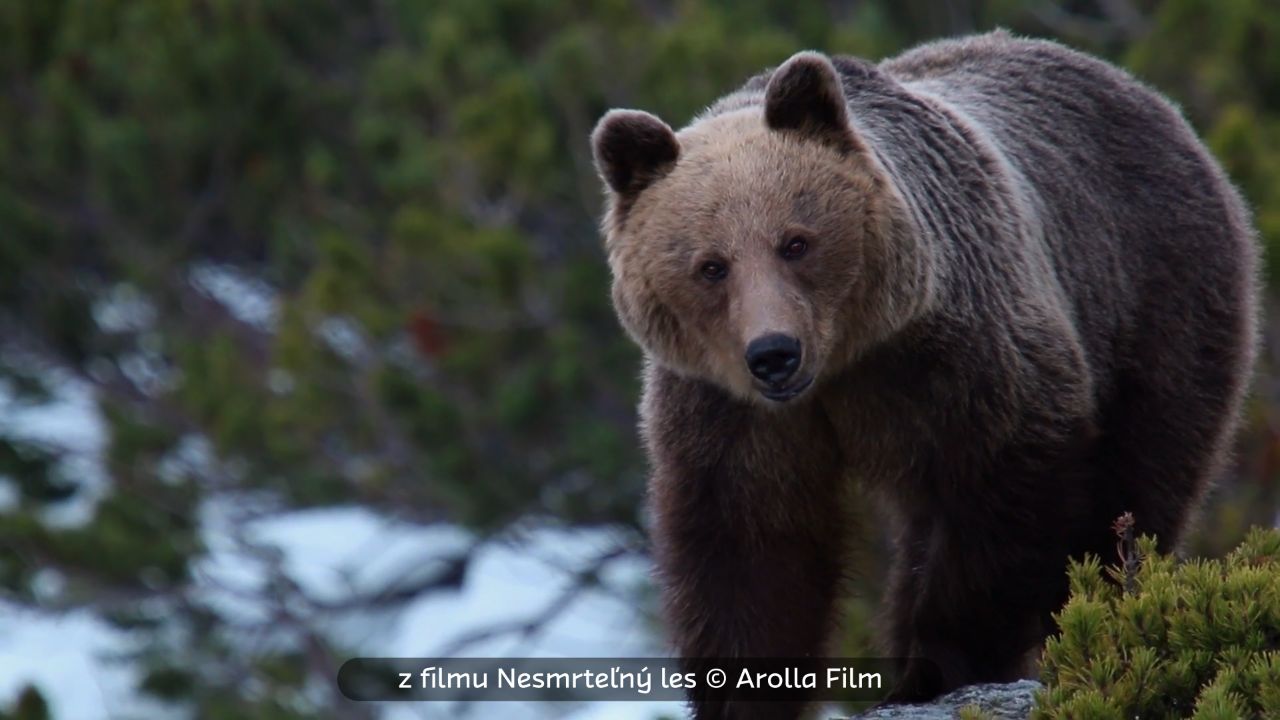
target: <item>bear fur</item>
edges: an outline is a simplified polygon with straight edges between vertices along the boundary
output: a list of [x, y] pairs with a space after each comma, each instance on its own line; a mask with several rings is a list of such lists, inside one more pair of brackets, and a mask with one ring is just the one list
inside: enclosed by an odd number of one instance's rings
[[[894, 700], [926, 699], [961, 685], [1020, 678], [1065, 598], [1067, 557], [1114, 557], [1113, 520], [1131, 510], [1138, 532], [1156, 534], [1164, 551], [1175, 547], [1230, 449], [1257, 345], [1257, 245], [1246, 207], [1173, 104], [1110, 64], [1053, 43], [998, 33], [928, 44], [881, 63], [803, 52], [723, 98], [678, 133], [650, 114], [616, 109], [600, 119], [591, 141], [609, 201], [603, 224], [617, 316], [646, 355], [641, 429], [650, 461], [654, 546], [671, 632], [689, 671], [716, 657], [804, 657], [827, 653], [848, 556], [849, 523], [862, 486], [878, 498], [896, 536], [894, 564], [886, 593], [885, 652], [902, 662]], [[748, 346], [763, 336], [789, 336], [800, 349], [790, 381], [758, 380]], [[693, 690], [695, 718], [797, 717], [803, 705], [725, 703]]]

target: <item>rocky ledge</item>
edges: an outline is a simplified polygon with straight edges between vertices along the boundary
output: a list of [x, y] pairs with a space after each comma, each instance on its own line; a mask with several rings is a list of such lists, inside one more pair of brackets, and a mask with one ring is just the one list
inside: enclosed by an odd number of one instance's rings
[[987, 717], [999, 720], [1026, 720], [1033, 706], [1035, 691], [1041, 687], [1040, 683], [1030, 680], [1024, 680], [1013, 683], [973, 685], [955, 691], [926, 704], [888, 706], [874, 709], [854, 716], [849, 720], [955, 720], [959, 715], [959, 709], [968, 706], [976, 706], [985, 712]]

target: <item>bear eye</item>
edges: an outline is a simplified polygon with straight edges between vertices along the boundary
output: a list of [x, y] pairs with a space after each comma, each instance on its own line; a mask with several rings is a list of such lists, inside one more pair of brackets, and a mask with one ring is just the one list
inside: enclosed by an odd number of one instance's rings
[[796, 235], [788, 238], [785, 242], [780, 251], [781, 256], [787, 260], [794, 260], [799, 258], [804, 255], [808, 248], [808, 241], [802, 236]]
[[715, 261], [706, 261], [700, 267], [700, 272], [702, 276], [709, 280], [716, 281], [723, 280], [727, 275], [728, 270], [727, 266], [723, 263]]

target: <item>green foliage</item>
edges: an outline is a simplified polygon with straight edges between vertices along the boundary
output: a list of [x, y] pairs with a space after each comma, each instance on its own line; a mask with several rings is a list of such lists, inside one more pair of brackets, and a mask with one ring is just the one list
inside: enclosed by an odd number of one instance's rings
[[976, 705], [966, 705], [958, 709], [958, 720], [993, 720], [993, 715]]
[[1280, 530], [1255, 529], [1224, 560], [1193, 560], [1181, 563], [1156, 553], [1154, 539], [1139, 540], [1141, 562], [1134, 578], [1135, 592], [1121, 590], [1122, 570], [1102, 567], [1095, 557], [1070, 566], [1071, 598], [1057, 617], [1061, 633], [1047, 641], [1042, 660], [1042, 679], [1047, 687], [1039, 695], [1033, 720], [1094, 720], [1132, 718], [1186, 718], [1222, 720], [1280, 716]]
[[8, 712], [0, 708], [0, 720], [51, 720], [47, 702], [39, 691], [31, 686], [27, 686], [21, 691]]

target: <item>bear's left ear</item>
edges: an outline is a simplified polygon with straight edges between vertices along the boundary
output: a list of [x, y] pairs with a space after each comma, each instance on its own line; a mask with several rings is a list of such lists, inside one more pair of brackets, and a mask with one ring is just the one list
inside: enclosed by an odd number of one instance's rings
[[843, 152], [852, 152], [860, 146], [850, 124], [846, 99], [838, 71], [826, 56], [812, 51], [804, 51], [794, 55], [774, 71], [765, 91], [765, 118], [767, 126], [775, 130], [797, 132], [805, 136], [825, 143]]
[[634, 196], [672, 168], [679, 157], [680, 149], [676, 136], [668, 125], [650, 113], [634, 110], [611, 110], [601, 118], [591, 136], [594, 159], [600, 175], [614, 192], [623, 197]]

